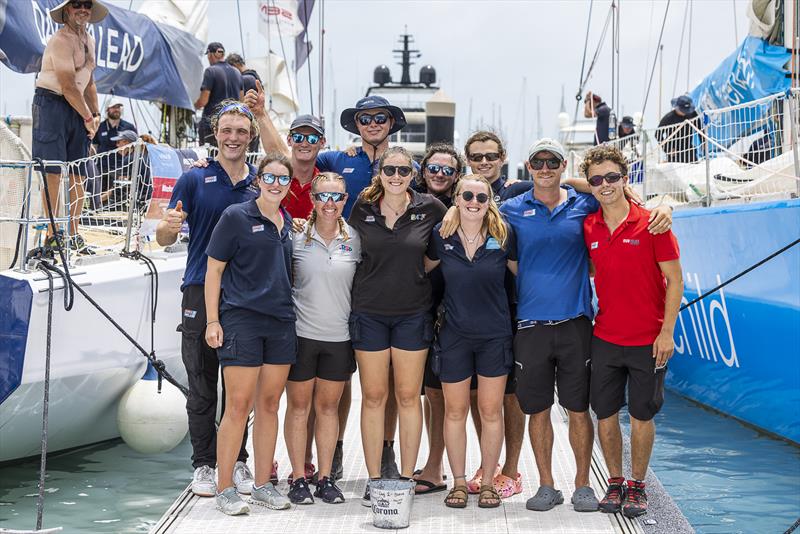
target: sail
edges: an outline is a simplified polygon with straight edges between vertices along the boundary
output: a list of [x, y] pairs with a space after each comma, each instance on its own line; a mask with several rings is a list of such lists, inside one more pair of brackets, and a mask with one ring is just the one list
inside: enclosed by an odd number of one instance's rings
[[192, 35], [204, 44], [208, 39], [208, 0], [145, 0], [139, 7], [138, 12], [157, 22], [175, 27]]
[[271, 110], [279, 119], [280, 125], [276, 125], [279, 130], [287, 128], [296, 115], [300, 108], [297, 92], [296, 81], [294, 74], [288, 67], [285, 60], [277, 54], [271, 53], [267, 56], [249, 58], [247, 62], [248, 67], [257, 71], [264, 85], [265, 92], [272, 97]]

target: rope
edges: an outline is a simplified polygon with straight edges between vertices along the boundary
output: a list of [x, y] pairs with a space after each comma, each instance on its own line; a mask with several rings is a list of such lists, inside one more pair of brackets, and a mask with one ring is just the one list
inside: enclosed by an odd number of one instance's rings
[[240, 40], [242, 55], [246, 57], [246, 53], [243, 38], [243, 34], [239, 0], [236, 0], [236, 4], [238, 21]]
[[653, 63], [645, 96], [644, 102], [642, 108], [642, 114], [644, 114], [649, 97], [651, 87], [659, 53], [664, 53], [661, 50], [661, 45], [669, 8], [671, 0], [667, 0], [666, 6], [658, 41], [656, 48], [657, 51]]
[[799, 526], [800, 528], [800, 518], [795, 521], [793, 525], [788, 528], [784, 533], [785, 534], [790, 534], [795, 531]]

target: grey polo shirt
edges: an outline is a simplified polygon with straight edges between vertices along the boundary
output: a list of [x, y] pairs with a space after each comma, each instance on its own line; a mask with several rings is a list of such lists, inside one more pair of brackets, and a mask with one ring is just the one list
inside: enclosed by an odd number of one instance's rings
[[356, 267], [361, 258], [361, 242], [356, 230], [345, 223], [348, 238], [346, 241], [340, 233], [328, 246], [313, 227], [311, 241], [307, 240], [305, 232], [295, 233], [293, 243], [293, 260], [294, 284], [292, 292], [296, 313], [296, 332], [298, 336], [319, 341], [341, 342], [349, 340], [348, 321], [351, 309], [351, 291]]

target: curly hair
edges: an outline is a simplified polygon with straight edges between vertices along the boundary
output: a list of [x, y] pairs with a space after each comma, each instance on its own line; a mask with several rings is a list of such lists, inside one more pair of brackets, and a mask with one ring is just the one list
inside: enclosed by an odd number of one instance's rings
[[583, 161], [580, 165], [580, 172], [588, 179], [588, 170], [591, 165], [597, 165], [607, 161], [611, 161], [619, 166], [620, 172], [624, 175], [628, 175], [628, 163], [625, 157], [617, 147], [604, 145], [599, 145], [590, 149], [585, 152]]
[[421, 172], [417, 174], [416, 179], [417, 183], [421, 185], [425, 185], [424, 174], [426, 165], [433, 156], [439, 154], [443, 154], [452, 157], [455, 162], [456, 172], [454, 183], [457, 182], [462, 173], [465, 164], [463, 159], [452, 144], [440, 142], [429, 146], [420, 164]]

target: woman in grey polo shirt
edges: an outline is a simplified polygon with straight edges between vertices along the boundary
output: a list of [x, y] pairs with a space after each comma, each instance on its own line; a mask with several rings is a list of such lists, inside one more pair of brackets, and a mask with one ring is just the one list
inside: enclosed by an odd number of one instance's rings
[[294, 235], [293, 262], [294, 281], [293, 296], [297, 317], [298, 357], [289, 374], [287, 386], [288, 401], [285, 422], [285, 435], [293, 472], [293, 481], [288, 497], [297, 504], [312, 504], [313, 499], [304, 476], [307, 421], [313, 397], [316, 415], [315, 434], [319, 464], [319, 481], [314, 495], [327, 503], [339, 503], [344, 501], [343, 495], [330, 475], [333, 456], [338, 436], [338, 406], [345, 384], [355, 370], [355, 361], [348, 328], [351, 305], [351, 290], [356, 266], [362, 256], [359, 236], [341, 217], [347, 196], [344, 178], [336, 173], [326, 172], [318, 175], [312, 181], [311, 192], [314, 208], [304, 230]]

